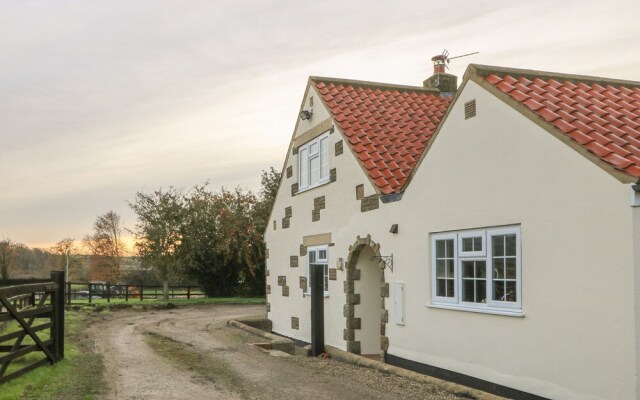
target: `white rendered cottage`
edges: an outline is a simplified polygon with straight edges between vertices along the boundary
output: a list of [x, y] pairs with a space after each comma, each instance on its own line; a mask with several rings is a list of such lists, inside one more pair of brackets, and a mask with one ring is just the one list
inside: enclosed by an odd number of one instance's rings
[[268, 250], [267, 271], [268, 314], [275, 332], [307, 343], [311, 338], [308, 263], [326, 264], [324, 311], [326, 344], [351, 352], [382, 355], [385, 361], [514, 398], [587, 399], [640, 399], [640, 212], [637, 182], [640, 175], [640, 82], [470, 65], [457, 92], [455, 78], [440, 71], [426, 81], [425, 88], [311, 77], [307, 85], [300, 115], [285, 161], [280, 187], [265, 236]]

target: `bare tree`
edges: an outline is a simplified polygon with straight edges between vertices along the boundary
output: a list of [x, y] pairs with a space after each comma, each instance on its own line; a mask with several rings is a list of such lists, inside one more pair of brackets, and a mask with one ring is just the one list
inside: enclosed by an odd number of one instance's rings
[[0, 278], [5, 279], [9, 279], [10, 275], [14, 262], [14, 255], [16, 244], [9, 238], [4, 238], [0, 243]]
[[103, 280], [107, 282], [116, 282], [119, 277], [125, 251], [124, 245], [122, 241], [122, 232], [123, 228], [120, 215], [113, 211], [109, 211], [104, 214], [98, 216], [93, 228], [93, 233], [84, 237], [83, 243], [91, 255], [91, 269], [93, 270], [92, 279], [96, 279]]
[[74, 254], [78, 252], [75, 245], [75, 239], [69, 238], [65, 238], [56, 243], [51, 249], [51, 253], [52, 252], [60, 256], [60, 261], [58, 265], [64, 268], [65, 272], [66, 282], [69, 282], [70, 278], [70, 264], [75, 264]]

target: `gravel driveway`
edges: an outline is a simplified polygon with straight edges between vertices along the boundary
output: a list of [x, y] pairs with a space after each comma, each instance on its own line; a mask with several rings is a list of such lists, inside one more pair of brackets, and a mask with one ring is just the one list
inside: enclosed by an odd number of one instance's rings
[[274, 357], [249, 344], [264, 341], [244, 331], [226, 326], [226, 320], [265, 315], [265, 308], [261, 305], [198, 305], [169, 310], [141, 311], [117, 311], [92, 318], [87, 334], [95, 340], [97, 351], [103, 355], [106, 368], [105, 377], [108, 399], [380, 399], [458, 399], [462, 398], [436, 386], [416, 382], [392, 375], [327, 359], [299, 357]]

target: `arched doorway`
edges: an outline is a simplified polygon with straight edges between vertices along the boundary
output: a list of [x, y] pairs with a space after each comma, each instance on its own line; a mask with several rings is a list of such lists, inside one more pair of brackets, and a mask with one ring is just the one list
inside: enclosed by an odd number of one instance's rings
[[388, 320], [388, 312], [386, 308], [386, 299], [389, 295], [389, 287], [385, 280], [384, 263], [380, 261], [380, 245], [374, 242], [369, 235], [365, 238], [357, 237], [356, 241], [349, 248], [349, 254], [346, 264], [346, 279], [344, 286], [346, 297], [344, 308], [344, 315], [346, 319], [346, 327], [343, 335], [347, 345], [347, 351], [358, 354], [379, 354], [383, 357], [388, 349], [389, 343], [386, 333], [386, 324]]

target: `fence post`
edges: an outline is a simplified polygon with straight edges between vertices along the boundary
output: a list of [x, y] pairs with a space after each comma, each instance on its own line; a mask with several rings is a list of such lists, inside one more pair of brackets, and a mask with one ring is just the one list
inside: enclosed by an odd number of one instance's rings
[[91, 283], [87, 283], [87, 285], [89, 288], [89, 304], [91, 304], [91, 298], [93, 294], [93, 292], [91, 289], [92, 286]]
[[51, 280], [58, 284], [58, 288], [55, 292], [53, 300], [53, 305], [54, 325], [52, 330], [54, 335], [53, 353], [58, 361], [64, 359], [64, 334], [65, 294], [65, 271], [51, 271]]
[[68, 282], [66, 284], [67, 303], [69, 305], [71, 305], [71, 284], [72, 283]]
[[107, 302], [110, 303], [110, 297], [111, 299], [110, 292], [110, 287], [111, 285], [107, 283], [106, 285], [107, 297]]
[[129, 286], [127, 283], [124, 287], [125, 295], [125, 301], [128, 302], [129, 292], [128, 294], [129, 290]]
[[187, 288], [187, 299], [190, 299], [191, 295], [191, 288], [189, 285]]
[[140, 285], [140, 300], [143, 301], [144, 289], [144, 285]]

